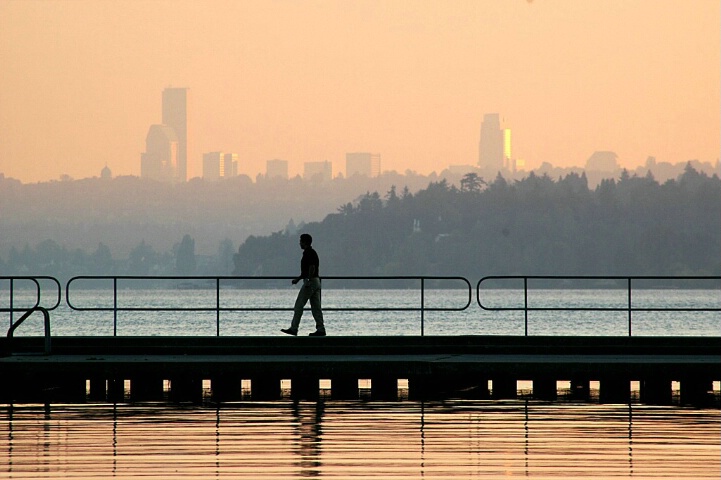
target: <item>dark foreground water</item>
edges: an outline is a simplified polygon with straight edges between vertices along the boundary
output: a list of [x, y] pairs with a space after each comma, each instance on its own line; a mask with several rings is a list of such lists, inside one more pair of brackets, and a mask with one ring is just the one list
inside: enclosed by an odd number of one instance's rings
[[608, 405], [589, 403], [514, 401], [442, 401], [436, 402], [308, 401], [281, 400], [273, 402], [240, 402], [218, 406], [154, 404], [42, 405], [0, 406], [0, 478], [167, 479], [218, 478], [248, 479], [339, 478], [419, 479], [518, 478], [545, 479], [718, 479], [721, 474], [721, 410], [674, 407], [655, 407], [638, 404]]

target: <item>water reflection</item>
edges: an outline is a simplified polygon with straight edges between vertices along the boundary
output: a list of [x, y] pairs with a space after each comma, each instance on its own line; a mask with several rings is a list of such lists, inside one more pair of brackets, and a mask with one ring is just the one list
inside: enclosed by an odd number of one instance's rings
[[244, 402], [204, 407], [162, 404], [34, 405], [0, 406], [0, 478], [212, 478], [306, 478], [310, 477], [417, 478], [450, 479], [523, 477], [536, 479], [567, 478], [717, 478], [721, 469], [721, 414], [720, 410], [639, 405], [604, 405], [585, 403], [547, 403], [523, 400], [503, 402], [495, 401], [382, 402], [319, 401]]

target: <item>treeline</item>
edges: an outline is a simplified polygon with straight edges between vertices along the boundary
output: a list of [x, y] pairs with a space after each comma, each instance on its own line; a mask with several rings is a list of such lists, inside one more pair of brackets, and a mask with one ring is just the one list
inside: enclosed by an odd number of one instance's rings
[[216, 255], [196, 255], [195, 240], [188, 233], [174, 244], [171, 250], [161, 251], [152, 245], [142, 240], [132, 249], [127, 257], [118, 258], [107, 244], [101, 243], [92, 251], [88, 252], [80, 248], [69, 249], [52, 240], [45, 240], [34, 246], [26, 245], [21, 250], [12, 246], [6, 259], [0, 258], [0, 276], [54, 276], [63, 282], [74, 276], [223, 276], [232, 274], [234, 249], [233, 242], [228, 238], [219, 243]]
[[[472, 280], [487, 275], [721, 275], [721, 180], [688, 166], [679, 178], [659, 183], [650, 173], [642, 177], [624, 172], [619, 178], [602, 180], [594, 189], [589, 188], [585, 174], [572, 172], [555, 180], [547, 175], [531, 174], [523, 179], [509, 181], [499, 175], [490, 183], [473, 173], [462, 176], [456, 185], [444, 179], [432, 181], [415, 192], [406, 187], [399, 191], [391, 185], [383, 194], [368, 191], [352, 202], [336, 204], [337, 211], [320, 221], [296, 225], [291, 221], [284, 229], [268, 235], [242, 236], [246, 240], [237, 248], [230, 236], [209, 239], [205, 222], [191, 230], [187, 224], [176, 224], [170, 235], [166, 230], [162, 243], [134, 231], [134, 244], [122, 252], [104, 238], [88, 247], [69, 248], [58, 238], [9, 247], [0, 257], [0, 276], [49, 275], [64, 280], [75, 275], [242, 275], [295, 276], [300, 256], [297, 235], [305, 230], [313, 235], [321, 258], [321, 274], [342, 276], [411, 275], [463, 276]], [[199, 255], [197, 245], [199, 238], [215, 246]], [[126, 192], [127, 201], [116, 213], [139, 200]], [[78, 235], [89, 234], [87, 226], [75, 225]], [[212, 204], [204, 204], [203, 211], [213, 212]], [[221, 218], [212, 218], [212, 223], [223, 223]]]
[[[414, 194], [392, 188], [383, 195], [368, 192], [355, 202], [346, 204], [320, 222], [308, 223], [302, 230], [314, 236], [314, 245], [321, 256], [321, 273], [327, 275], [375, 276], [424, 275], [461, 276], [474, 279], [487, 275], [721, 275], [721, 179], [699, 172], [688, 165], [683, 174], [660, 185], [650, 173], [644, 177], [624, 173], [617, 179], [605, 179], [594, 189], [589, 189], [585, 174], [571, 173], [557, 180], [533, 174], [512, 183], [499, 176], [489, 184], [475, 174], [465, 175], [457, 186], [441, 180]], [[300, 254], [295, 233], [285, 230], [266, 236], [250, 236], [233, 256], [237, 275], [295, 275]]]

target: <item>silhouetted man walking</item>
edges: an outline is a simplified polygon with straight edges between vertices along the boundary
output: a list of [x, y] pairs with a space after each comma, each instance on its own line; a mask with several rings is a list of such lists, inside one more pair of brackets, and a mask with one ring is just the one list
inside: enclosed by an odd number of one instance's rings
[[311, 235], [305, 233], [300, 236], [299, 246], [303, 251], [303, 255], [301, 261], [301, 271], [300, 275], [292, 280], [292, 284], [296, 284], [302, 280], [303, 284], [299, 291], [294, 307], [294, 315], [289, 329], [281, 329], [282, 332], [291, 335], [297, 335], [300, 322], [306, 303], [310, 300], [312, 314], [316, 324], [316, 331], [308, 335], [313, 336], [325, 336], [326, 334], [321, 307], [321, 283], [319, 275], [319, 258], [315, 250], [311, 247], [312, 241]]

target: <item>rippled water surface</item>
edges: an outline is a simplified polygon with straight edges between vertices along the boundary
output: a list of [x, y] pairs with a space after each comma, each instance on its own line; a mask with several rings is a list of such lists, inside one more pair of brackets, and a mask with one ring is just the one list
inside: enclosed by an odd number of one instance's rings
[[0, 406], [0, 478], [166, 479], [217, 478], [282, 479], [313, 477], [325, 478], [442, 479], [492, 478], [573, 479], [718, 479], [721, 472], [721, 412], [717, 409], [562, 403], [537, 403], [530, 401], [453, 401], [426, 403], [414, 402], [327, 401], [303, 402], [285, 400], [274, 402], [245, 402], [212, 406], [184, 406], [164, 404], [34, 405]]

